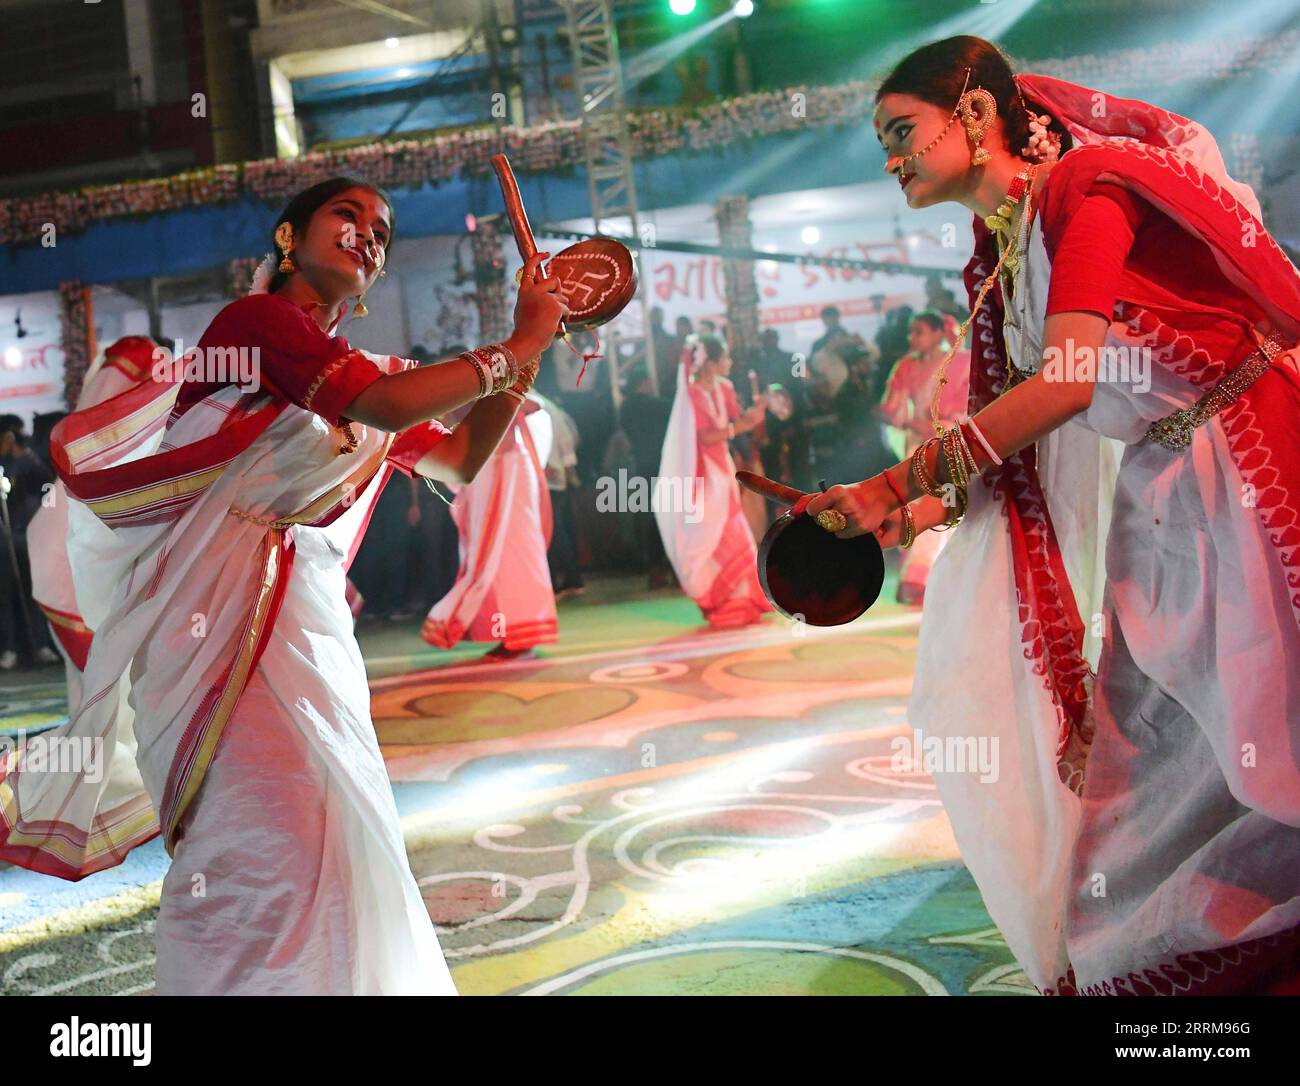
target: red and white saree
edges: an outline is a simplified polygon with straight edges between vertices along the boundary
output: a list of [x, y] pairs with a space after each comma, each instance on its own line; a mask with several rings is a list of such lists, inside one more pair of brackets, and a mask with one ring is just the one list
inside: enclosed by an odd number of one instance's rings
[[[73, 573], [68, 555], [69, 516], [66, 489], [61, 480], [56, 480], [50, 500], [35, 514], [28, 527], [33, 596], [45, 616], [65, 664], [69, 717], [75, 714], [82, 698], [82, 677], [93, 634], [78, 609]], [[151, 380], [157, 348], [153, 341], [141, 336], [129, 336], [112, 343], [88, 370], [76, 406], [78, 411], [97, 405], [138, 384]]]
[[547, 557], [553, 526], [551, 501], [544, 470], [552, 442], [552, 420], [537, 398], [530, 398], [527, 414], [522, 408], [496, 451], [472, 482], [459, 488], [450, 511], [459, 533], [460, 566], [453, 587], [430, 611], [421, 629], [422, 638], [440, 648], [449, 649], [464, 639], [501, 642], [509, 650], [525, 650], [558, 640], [558, 626], [556, 602]]
[[293, 303], [265, 293], [237, 301], [217, 315], [199, 347], [260, 350], [260, 390], [194, 380], [145, 383], [60, 423], [51, 445], [70, 496], [70, 553], [81, 611], [95, 634], [84, 672], [85, 698], [62, 734], [100, 744], [106, 769], [102, 775], [25, 772], [21, 749], [0, 765], [0, 858], [72, 880], [120, 862], [128, 850], [161, 833], [174, 862], [165, 880], [157, 929], [158, 993], [310, 994], [451, 993], [455, 991], [406, 856], [393, 795], [372, 725], [366, 676], [345, 597], [345, 572], [379, 489], [394, 465], [407, 472], [447, 431], [432, 422], [395, 435], [352, 424], [358, 447], [343, 453], [340, 412], [370, 382], [415, 362], [368, 355], [323, 332]]
[[733, 461], [726, 441], [706, 445], [698, 439], [700, 430], [723, 429], [742, 414], [732, 383], [719, 376], [709, 390], [689, 379], [684, 365], [678, 384], [665, 438], [658, 480], [654, 481], [653, 506], [666, 553], [685, 592], [695, 601], [711, 627], [729, 629], [754, 623], [772, 609], [758, 581], [756, 544], [742, 506]]
[[[1019, 78], [1025, 97], [1066, 122], [1076, 142], [1048, 178], [1009, 302], [992, 290], [976, 321], [970, 410], [986, 405], [1006, 387], [1006, 355], [1023, 372], [1039, 368], [1045, 314], [1079, 308], [1113, 313], [1107, 346], [1151, 349], [1150, 387], [1099, 379], [1091, 408], [971, 485], [969, 510], [932, 571], [921, 636], [910, 719], [925, 734], [946, 737], [991, 736], [1000, 743], [999, 774], [991, 783], [954, 771], [935, 775], [959, 845], [991, 913], [1030, 980], [1044, 993], [1157, 994], [1282, 990], [1296, 982], [1300, 895], [1300, 375], [1284, 354], [1225, 411], [1195, 429], [1190, 447], [1178, 453], [1145, 438], [1149, 423], [1191, 403], [1257, 347], [1257, 334], [1275, 330], [1289, 346], [1300, 339], [1300, 276], [1264, 229], [1251, 190], [1228, 179], [1212, 138], [1192, 122], [1148, 105], [1037, 76]], [[977, 248], [966, 275], [971, 293], [997, 261], [993, 238], [977, 219]], [[1098, 273], [1090, 293], [1079, 288], [1079, 264]], [[1123, 239], [1111, 246], [1090, 223]]]

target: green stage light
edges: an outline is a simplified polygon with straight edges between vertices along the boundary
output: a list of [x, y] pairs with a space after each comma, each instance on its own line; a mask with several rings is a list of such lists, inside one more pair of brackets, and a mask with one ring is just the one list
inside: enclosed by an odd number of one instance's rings
[[696, 9], [696, 0], [669, 0], [669, 7], [673, 14], [682, 16], [691, 14]]

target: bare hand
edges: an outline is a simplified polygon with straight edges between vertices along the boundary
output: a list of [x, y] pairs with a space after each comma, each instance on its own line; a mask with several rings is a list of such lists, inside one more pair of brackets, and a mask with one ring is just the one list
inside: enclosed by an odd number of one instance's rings
[[537, 356], [548, 347], [554, 339], [562, 322], [569, 314], [558, 277], [541, 277], [541, 263], [551, 255], [540, 251], [527, 259], [524, 265], [514, 312], [515, 326], [513, 339], [529, 348], [536, 348], [525, 352]]
[[901, 545], [903, 522], [901, 509], [888, 514], [875, 533], [882, 549]]
[[847, 528], [834, 534], [839, 538], [852, 538], [869, 533], [875, 533], [885, 520], [896, 502], [882, 476], [878, 475], [850, 486], [836, 485], [821, 493], [812, 494], [802, 510], [814, 517], [823, 510], [835, 509], [847, 519]]

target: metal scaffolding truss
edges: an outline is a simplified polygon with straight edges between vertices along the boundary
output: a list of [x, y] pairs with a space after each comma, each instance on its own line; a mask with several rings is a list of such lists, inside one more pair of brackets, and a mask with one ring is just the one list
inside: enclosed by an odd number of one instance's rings
[[[608, 0], [561, 0], [565, 9], [573, 61], [574, 84], [581, 113], [582, 129], [594, 230], [597, 234], [606, 232], [605, 223], [612, 219], [626, 220], [630, 237], [641, 238], [632, 157], [630, 151], [618, 40]], [[647, 291], [638, 290], [642, 310], [643, 348], [652, 384], [658, 392], [657, 368], [654, 353], [654, 338], [649, 332]], [[610, 332], [610, 352], [615, 403], [621, 399], [617, 375], [619, 337]], [[634, 249], [638, 281], [644, 283], [640, 253]]]

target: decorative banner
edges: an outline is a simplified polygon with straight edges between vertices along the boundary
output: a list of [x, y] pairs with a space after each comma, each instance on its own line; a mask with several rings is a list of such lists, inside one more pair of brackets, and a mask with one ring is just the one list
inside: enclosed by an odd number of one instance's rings
[[[233, 203], [250, 196], [278, 205], [313, 183], [338, 174], [354, 175], [388, 188], [415, 188], [427, 183], [437, 185], [461, 174], [485, 174], [492, 154], [507, 153], [517, 174], [580, 166], [584, 160], [580, 120], [537, 124], [523, 129], [494, 125], [421, 140], [391, 141], [285, 159], [270, 159], [200, 168], [169, 177], [0, 199], [0, 245], [34, 241], [48, 222], [64, 234], [82, 230], [94, 223], [179, 209]], [[665, 107], [628, 112], [630, 149], [637, 160], [682, 152], [709, 152], [737, 142], [829, 125], [861, 127], [871, 112], [878, 80], [860, 80], [833, 86], [797, 87], [730, 98], [694, 107]], [[1168, 104], [1169, 87], [1194, 79], [1228, 81], [1260, 71], [1292, 72], [1300, 55], [1300, 31], [1167, 44], [1158, 47], [1026, 61], [1019, 67], [1115, 93], [1154, 93]]]
[[96, 351], [91, 289], [77, 282], [66, 282], [59, 285], [62, 344], [64, 359], [64, 398], [68, 411], [73, 409], [79, 396], [86, 371]]
[[[1242, 35], [1234, 38], [1212, 37], [1199, 41], [1161, 43], [1148, 48], [1120, 49], [1104, 53], [1040, 59], [1017, 64], [1017, 70], [1045, 74], [1104, 91], [1128, 95], [1140, 91], [1158, 98], [1172, 86], [1194, 79], [1199, 83], [1224, 82], [1265, 71], [1280, 75], [1294, 68], [1300, 53], [1300, 30], [1270, 35]], [[1161, 104], [1185, 112], [1163, 100]]]
[[0, 414], [17, 414], [30, 424], [35, 415], [64, 410], [64, 370], [60, 315], [61, 303], [57, 291], [45, 291], [7, 297], [0, 304]]
[[[420, 140], [396, 141], [304, 155], [294, 159], [270, 159], [198, 169], [170, 177], [0, 200], [0, 245], [36, 241], [47, 222], [66, 235], [95, 223], [186, 208], [226, 204], [252, 197], [277, 205], [315, 182], [340, 174], [356, 176], [386, 188], [416, 188], [426, 183], [438, 185], [460, 175], [487, 174], [493, 154], [507, 153], [516, 174], [579, 167], [584, 161], [580, 120], [516, 127], [492, 126]], [[744, 96], [693, 108], [663, 108], [628, 113], [632, 155], [639, 159], [683, 151], [710, 152], [723, 144], [831, 124], [860, 125], [877, 83], [865, 81], [834, 87], [802, 88]]]
[[[276, 205], [317, 181], [340, 174], [354, 175], [387, 188], [417, 188], [428, 182], [435, 186], [457, 176], [486, 174], [493, 154], [507, 153], [517, 174], [580, 167], [584, 160], [580, 120], [542, 123], [523, 128], [488, 126], [422, 140], [391, 141], [304, 155], [294, 159], [269, 159], [201, 168], [168, 177], [0, 199], [0, 245], [37, 240], [46, 223], [65, 233], [77, 232], [94, 223], [185, 208], [220, 205], [254, 197]], [[833, 86], [797, 87], [730, 98], [693, 107], [661, 107], [628, 112], [629, 149], [637, 160], [678, 153], [711, 152], [725, 145], [823, 126], [844, 125], [860, 128], [871, 112], [878, 80], [860, 80]], [[1261, 70], [1292, 71], [1300, 54], [1300, 31], [1279, 34], [1200, 42], [1162, 44], [1159, 48], [1118, 50], [1106, 53], [1029, 61], [1021, 67], [1116, 93], [1161, 92], [1190, 78], [1230, 81]]]

